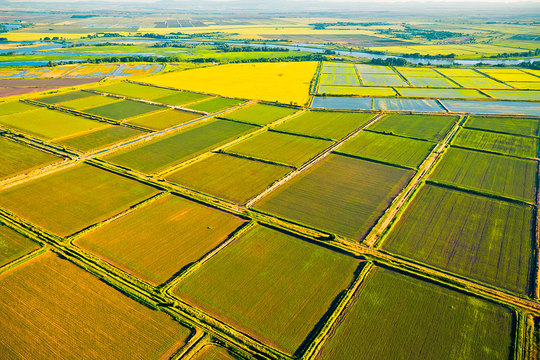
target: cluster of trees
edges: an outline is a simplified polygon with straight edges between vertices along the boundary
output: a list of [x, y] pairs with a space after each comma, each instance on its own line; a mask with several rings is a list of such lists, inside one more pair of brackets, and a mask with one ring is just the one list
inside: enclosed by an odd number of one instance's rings
[[[86, 60], [86, 63], [91, 63], [95, 64], [104, 63], [109, 63], [144, 62], [155, 62], [159, 63], [176, 62], [210, 63], [216, 63], [223, 62], [223, 59], [209, 57], [190, 59], [185, 59], [172, 56], [165, 56], [161, 57], [155, 56], [113, 56], [109, 57], [100, 57], [90, 58]], [[282, 61], [286, 62], [309, 61], [321, 61], [326, 59], [322, 54], [308, 54], [306, 55], [293, 55], [279, 58], [271, 57], [249, 58], [237, 59], [226, 62], [231, 63], [267, 62], [278, 62]]]
[[465, 37], [466, 35], [462, 33], [447, 31], [442, 31], [423, 29], [415, 28], [405, 24], [402, 24], [404, 30], [388, 29], [380, 30], [380, 34], [386, 34], [397, 38], [408, 39], [412, 39], [415, 37], [419, 37], [427, 39], [428, 41], [435, 40], [442, 40], [450, 38]]
[[491, 58], [501, 58], [522, 57], [529, 57], [540, 56], [540, 49], [538, 48], [536, 49], [523, 52], [507, 53], [503, 53], [495, 55], [489, 56]]
[[386, 25], [390, 25], [390, 23], [384, 22], [343, 22], [339, 21], [341, 22], [325, 23], [313, 23], [308, 25], [314, 26], [315, 31], [316, 30], [323, 30], [327, 27], [334, 26], [360, 26], [364, 27], [375, 26]]

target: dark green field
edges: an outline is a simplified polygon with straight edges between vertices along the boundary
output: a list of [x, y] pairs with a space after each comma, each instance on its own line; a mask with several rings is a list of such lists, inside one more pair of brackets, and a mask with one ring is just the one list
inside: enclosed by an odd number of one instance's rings
[[117, 102], [84, 110], [84, 112], [90, 114], [100, 116], [111, 119], [116, 120], [122, 120], [134, 116], [162, 109], [161, 107], [140, 102], [127, 100], [124, 100]]
[[36, 99], [40, 102], [48, 104], [54, 104], [72, 100], [81, 99], [87, 97], [92, 96], [93, 94], [89, 92], [79, 91], [75, 91], [71, 92], [63, 93], [61, 94], [48, 96]]
[[488, 130], [511, 134], [527, 136], [539, 136], [539, 119], [512, 118], [508, 117], [493, 117], [471, 116], [464, 126], [466, 127], [483, 130]]
[[145, 127], [150, 129], [157, 130], [162, 130], [177, 125], [182, 124], [200, 117], [202, 116], [200, 114], [186, 111], [178, 110], [174, 110], [170, 109], [170, 110], [161, 111], [156, 113], [151, 113], [148, 115], [144, 115], [140, 117], [136, 117], [127, 121], [128, 123]]
[[468, 129], [463, 128], [459, 131], [452, 141], [453, 145], [461, 146], [469, 148], [489, 151], [509, 155], [525, 157], [536, 158], [538, 151], [538, 138], [525, 137]]
[[426, 115], [414, 115], [390, 114], [381, 119], [368, 128], [371, 130], [384, 133], [397, 135], [432, 141], [439, 141], [443, 139], [452, 126], [456, 122], [457, 117], [448, 116]]
[[144, 134], [145, 132], [122, 126], [112, 126], [106, 128], [63, 140], [57, 142], [57, 144], [70, 147], [85, 152], [107, 146], [130, 138], [139, 136]]

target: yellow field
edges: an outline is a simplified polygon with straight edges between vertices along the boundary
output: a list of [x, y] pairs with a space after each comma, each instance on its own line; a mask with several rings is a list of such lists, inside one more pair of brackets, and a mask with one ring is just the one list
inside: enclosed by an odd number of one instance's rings
[[305, 104], [309, 96], [309, 84], [316, 69], [316, 62], [294, 62], [290, 63], [265, 63], [231, 64], [168, 73], [150, 77], [140, 80], [151, 84], [201, 92], [213, 93], [226, 96], [273, 101], [288, 103]]

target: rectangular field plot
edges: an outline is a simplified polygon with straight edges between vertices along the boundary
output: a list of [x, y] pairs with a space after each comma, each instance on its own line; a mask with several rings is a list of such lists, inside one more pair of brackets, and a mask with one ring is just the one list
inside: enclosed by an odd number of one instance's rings
[[204, 123], [175, 134], [146, 143], [132, 149], [107, 157], [107, 160], [139, 171], [151, 173], [160, 171], [180, 163], [189, 158], [216, 147], [241, 135], [254, 129], [254, 126], [223, 120], [215, 120], [213, 121]]
[[508, 84], [517, 89], [525, 89], [536, 90], [540, 90], [540, 82], [508, 82]]
[[363, 131], [342, 146], [337, 150], [342, 153], [383, 162], [416, 169], [422, 162], [430, 152], [435, 145], [430, 142], [376, 133], [368, 131]]
[[321, 73], [325, 73], [344, 74], [355, 74], [354, 64], [343, 63], [338, 65], [334, 63], [323, 63], [323, 65], [321, 69]]
[[202, 116], [198, 113], [194, 113], [186, 111], [169, 109], [169, 110], [162, 111], [145, 115], [128, 120], [127, 122], [131, 124], [142, 126], [149, 129], [158, 130], [166, 129], [170, 127], [188, 122]]
[[319, 85], [340, 85], [355, 86], [359, 86], [360, 84], [359, 80], [356, 74], [328, 74], [324, 73], [319, 75]]
[[141, 99], [152, 100], [163, 97], [168, 96], [174, 95], [178, 91], [156, 87], [125, 82], [115, 84], [92, 89], [101, 92], [115, 94], [128, 97]]
[[10, 102], [8, 103], [0, 104], [0, 116], [2, 116], [20, 113], [27, 111], [36, 110], [40, 108], [38, 107], [20, 102]]
[[495, 98], [507, 100], [523, 100], [540, 101], [540, 91], [518, 90], [486, 90], [485, 92]]
[[232, 215], [213, 209], [174, 195], [167, 195], [114, 221], [91, 232], [76, 240], [76, 244], [94, 253], [110, 262], [142, 279], [157, 285], [163, 283], [184, 267], [197, 260], [221, 243], [237, 228], [241, 225], [244, 221]]
[[0, 331], [2, 331], [2, 347], [0, 347], [0, 357], [5, 358], [59, 359], [64, 358], [82, 358], [87, 359], [122, 358], [157, 359], [168, 358], [176, 351], [185, 344], [190, 335], [190, 330], [176, 322], [164, 313], [147, 308], [103, 283], [102, 281], [69, 262], [52, 253], [47, 253], [29, 261], [14, 269], [0, 275], [0, 290], [2, 294], [0, 301]]
[[255, 204], [255, 208], [297, 222], [352, 238], [359, 241], [375, 223], [393, 199], [407, 183], [413, 175], [414, 171], [335, 154], [329, 156], [320, 163], [278, 188]]
[[50, 104], [54, 104], [72, 100], [80, 99], [92, 96], [93, 94], [89, 92], [81, 91], [73, 91], [71, 92], [63, 93], [61, 94], [48, 96], [35, 99], [36, 100], [43, 103]]
[[446, 76], [451, 77], [480, 77], [484, 75], [482, 75], [474, 70], [475, 69], [459, 68], [439, 68], [438, 71], [439, 72]]
[[191, 304], [196, 306], [258, 339], [287, 353], [293, 354], [313, 330], [330, 307], [333, 301], [340, 291], [348, 287], [360, 263], [358, 259], [348, 256], [265, 227], [256, 227], [241, 238], [221, 251], [198, 270], [181, 282], [174, 290], [174, 294]]
[[535, 119], [503, 117], [471, 116], [464, 126], [468, 128], [492, 131], [518, 135], [539, 137], [539, 120]]
[[113, 215], [132, 205], [157, 193], [156, 189], [86, 164], [82, 164], [12, 187], [0, 192], [0, 206], [35, 224], [62, 236], [68, 235], [74, 232]]
[[318, 359], [326, 360], [341, 359], [345, 360], [368, 359], [432, 359], [447, 360], [466, 359], [473, 360], [492, 359], [507, 360], [513, 352], [513, 313], [507, 308], [411, 277], [382, 268], [375, 268], [364, 281], [350, 307], [343, 316], [342, 321], [323, 347]]
[[439, 74], [434, 70], [430, 68], [424, 67], [408, 68], [410, 67], [397, 67], [397, 66], [394, 68], [406, 77], [410, 76], [417, 77], [423, 77], [427, 78], [432, 77], [441, 77], [441, 75]]
[[196, 93], [185, 91], [176, 91], [176, 93], [171, 95], [166, 96], [157, 98], [152, 101], [156, 102], [161, 103], [169, 105], [178, 106], [203, 100], [212, 96], [209, 95]]
[[126, 100], [123, 100], [116, 102], [92, 108], [87, 109], [83, 112], [90, 114], [99, 116], [115, 120], [122, 120], [134, 116], [140, 115], [154, 111], [160, 110], [164, 109], [162, 107], [149, 104], [141, 102]]
[[72, 137], [58, 141], [56, 143], [63, 146], [67, 146], [80, 151], [85, 152], [105, 147], [127, 139], [139, 136], [144, 134], [144, 132], [124, 126], [111, 126], [101, 129], [78, 136]]
[[455, 88], [459, 87], [458, 85], [448, 79], [441, 76], [437, 77], [420, 77], [405, 75], [410, 84], [415, 87], [434, 87], [451, 88]]
[[536, 179], [537, 165], [535, 161], [515, 158], [451, 147], [444, 156], [441, 162], [436, 168], [430, 178], [436, 181], [459, 186], [492, 194], [506, 196], [523, 201], [534, 202], [536, 191]]
[[296, 134], [318, 137], [333, 140], [338, 140], [362, 125], [366, 123], [376, 115], [369, 113], [336, 112], [314, 111], [307, 111], [286, 121], [273, 128], [276, 130]]
[[457, 120], [457, 117], [448, 116], [426, 115], [414, 115], [390, 114], [379, 120], [368, 128], [371, 130], [384, 133], [397, 135], [432, 141], [441, 141]]
[[395, 73], [392, 69], [392, 68], [386, 66], [372, 65], [360, 64], [356, 64], [355, 66], [358, 71], [362, 74], [366, 73], [377, 74], [395, 74]]
[[71, 109], [79, 110], [83, 110], [89, 108], [93, 108], [121, 101], [120, 99], [113, 97], [101, 95], [93, 95], [86, 97], [67, 101], [57, 104]]
[[400, 88], [398, 90], [401, 95], [405, 97], [445, 98], [466, 99], [481, 99], [486, 97], [476, 90], [470, 89], [436, 89], [414, 88]]
[[533, 214], [532, 207], [513, 203], [432, 185], [425, 185], [415, 197], [392, 230], [383, 244], [384, 248], [397, 254], [476, 280], [522, 294], [528, 293], [530, 267], [532, 254]]
[[2, 158], [0, 165], [0, 180], [43, 166], [56, 161], [60, 161], [62, 159], [53, 155], [16, 142], [2, 137], [0, 137], [0, 153]]
[[194, 110], [202, 111], [210, 113], [221, 111], [228, 108], [242, 104], [243, 100], [234, 99], [230, 98], [219, 97], [215, 97], [210, 99], [201, 101], [192, 105], [188, 105], [185, 107]]
[[237, 360], [237, 358], [229, 353], [226, 348], [222, 347], [213, 344], [209, 344], [204, 346], [190, 359], [195, 360]]
[[288, 167], [275, 165], [217, 153], [201, 161], [195, 163], [170, 174], [166, 176], [167, 180], [193, 189], [198, 191], [223, 198], [230, 201], [242, 204], [262, 192], [273, 183], [293, 170]]
[[406, 82], [401, 79], [398, 75], [392, 74], [366, 74], [361, 74], [361, 78], [364, 84], [364, 85], [371, 86], [410, 86]]
[[500, 81], [505, 82], [536, 82], [540, 80], [540, 78], [533, 75], [527, 74], [522, 72], [520, 73], [505, 73], [495, 74], [491, 73], [490, 76]]
[[255, 104], [255, 105], [243, 108], [223, 116], [225, 118], [233, 120], [245, 122], [258, 125], [266, 125], [280, 119], [291, 115], [298, 111], [299, 109], [261, 104]]
[[[331, 97], [315, 96], [313, 99], [312, 106], [313, 108], [326, 109], [333, 110], [331, 109], [340, 110], [373, 110], [373, 98], [343, 97]], [[354, 89], [366, 89], [368, 88], [354, 87]]]
[[[392, 88], [388, 87], [372, 87], [350, 86], [343, 86], [323, 85], [318, 86], [318, 94], [335, 95], [367, 96], [397, 96], [397, 94]], [[371, 102], [369, 108], [371, 110]]]
[[0, 117], [0, 123], [12, 128], [16, 129], [31, 135], [41, 137], [47, 139], [56, 139], [61, 138], [79, 133], [84, 133], [96, 129], [106, 127], [107, 124], [99, 122], [57, 111], [41, 108], [34, 111], [26, 112]]
[[436, 100], [430, 99], [411, 99], [401, 98], [397, 99], [387, 98], [374, 98], [373, 101], [373, 106], [374, 110], [406, 111], [430, 112], [443, 113], [447, 111], [440, 106], [440, 104]]
[[462, 128], [459, 131], [452, 141], [453, 145], [461, 146], [470, 148], [483, 150], [510, 155], [534, 158], [537, 157], [538, 149], [538, 138], [524, 137], [484, 131]]
[[38, 249], [40, 245], [6, 226], [0, 221], [0, 266], [2, 266], [25, 255], [34, 250]]
[[461, 77], [453, 79], [462, 86], [466, 88], [479, 89], [507, 89], [511, 87], [507, 85], [487, 77]]
[[268, 160], [297, 167], [301, 165], [330, 146], [332, 142], [318, 139], [281, 133], [271, 131], [267, 131], [249, 138], [226, 149], [225, 151], [231, 153]]
[[443, 102], [450, 112], [467, 113], [491, 114], [528, 115], [540, 115], [540, 103], [532, 102], [504, 101], [475, 101], [445, 100]]

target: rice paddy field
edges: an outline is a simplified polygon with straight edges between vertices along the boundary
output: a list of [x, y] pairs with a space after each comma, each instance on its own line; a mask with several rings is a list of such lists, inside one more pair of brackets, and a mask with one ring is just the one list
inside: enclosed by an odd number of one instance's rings
[[536, 158], [538, 153], [538, 138], [520, 136], [468, 129], [461, 129], [452, 141], [453, 145], [482, 150], [503, 154], [523, 157]]
[[80, 111], [85, 109], [94, 108], [114, 103], [121, 101], [121, 100], [115, 97], [112, 97], [100, 95], [90, 95], [82, 98], [65, 101], [57, 104], [68, 108], [78, 110]]
[[512, 327], [513, 315], [510, 310], [501, 306], [414, 278], [403, 275], [384, 268], [375, 268], [360, 287], [353, 303], [343, 316], [341, 321], [323, 348], [318, 359], [389, 359], [393, 358], [440, 359], [508, 359], [512, 353]]
[[161, 107], [141, 102], [135, 101], [125, 100], [120, 101], [83, 110], [84, 112], [90, 114], [99, 116], [115, 120], [121, 120], [135, 116], [163, 109]]
[[158, 98], [161, 98], [174, 95], [177, 91], [162, 88], [142, 85], [126, 82], [122, 82], [115, 84], [96, 88], [92, 89], [100, 92], [114, 94], [133, 98], [149, 100], [154, 100]]
[[55, 142], [59, 145], [66, 146], [83, 152], [87, 152], [109, 146], [119, 142], [143, 135], [144, 132], [127, 127], [119, 126], [109, 126], [102, 129], [97, 130], [80, 135], [66, 138], [65, 138]]
[[224, 118], [237, 121], [244, 122], [256, 125], [267, 125], [283, 118], [290, 116], [298, 111], [297, 109], [285, 107], [262, 104], [257, 104], [234, 111], [223, 116]]
[[[293, 354], [315, 327], [338, 294], [349, 285], [360, 263], [358, 259], [332, 251], [298, 238], [264, 227], [256, 227], [210, 260], [198, 270], [181, 282], [174, 290], [175, 295], [184, 300], [201, 308], [212, 315], [235, 325], [251, 335], [275, 346], [286, 353]], [[265, 294], [263, 298], [258, 295]]]
[[169, 128], [176, 125], [184, 124], [200, 117], [200, 114], [181, 110], [170, 109], [166, 110], [128, 119], [127, 123], [144, 127], [153, 130], [161, 130]]
[[201, 94], [192, 92], [184, 91], [176, 91], [174, 94], [168, 95], [154, 99], [154, 102], [156, 102], [174, 106], [179, 106], [200, 101], [201, 101], [210, 97], [210, 95]]
[[264, 197], [254, 205], [256, 209], [314, 227], [354, 239], [360, 240], [380, 216], [392, 200], [407, 183], [413, 175], [414, 171], [336, 154], [331, 155], [315, 166]]
[[457, 117], [447, 116], [425, 115], [415, 115], [389, 114], [368, 128], [370, 130], [383, 133], [431, 141], [440, 141], [457, 121]]
[[215, 97], [192, 104], [188, 105], [185, 105], [186, 108], [199, 111], [203, 111], [209, 113], [221, 111], [238, 105], [244, 101], [237, 99], [228, 98], [220, 97]]
[[407, 97], [432, 98], [444, 98], [467, 99], [484, 99], [487, 97], [476, 90], [470, 89], [435, 89], [413, 88], [399, 88], [398, 90], [401, 96]]
[[0, 152], [2, 155], [2, 165], [0, 168], [0, 180], [8, 178], [46, 165], [55, 162], [61, 161], [62, 159], [53, 155], [19, 143], [0, 136]]
[[539, 120], [537, 119], [513, 117], [497, 117], [475, 116], [471, 116], [464, 125], [464, 127], [474, 129], [490, 131], [516, 135], [539, 137]]
[[359, 96], [398, 96], [395, 90], [389, 87], [378, 87], [374, 86], [370, 87], [340, 86], [328, 85], [319, 85], [318, 90], [318, 95], [337, 95], [344, 96], [342, 95]]

